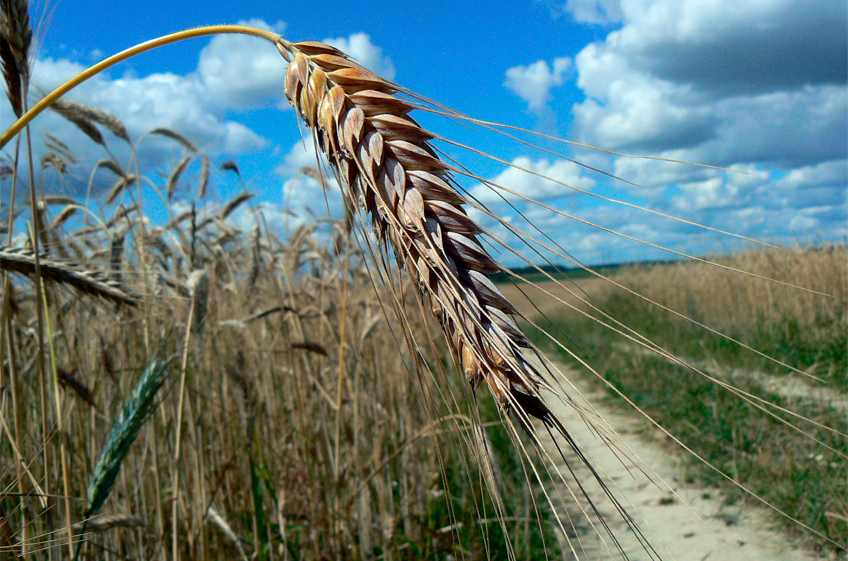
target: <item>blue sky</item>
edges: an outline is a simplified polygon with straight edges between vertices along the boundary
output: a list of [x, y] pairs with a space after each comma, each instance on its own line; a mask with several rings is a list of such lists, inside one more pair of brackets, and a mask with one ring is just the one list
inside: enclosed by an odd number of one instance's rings
[[[34, 88], [44, 91], [102, 57], [168, 32], [199, 25], [245, 21], [282, 32], [288, 40], [329, 40], [377, 72], [425, 96], [474, 117], [522, 127], [624, 153], [679, 159], [742, 170], [747, 174], [609, 155], [543, 140], [537, 143], [636, 183], [630, 186], [495, 136], [422, 114], [420, 122], [439, 133], [584, 190], [759, 239], [779, 242], [845, 240], [848, 173], [848, 22], [845, 3], [828, 0], [569, 0], [562, 2], [437, 2], [396, 4], [337, 2], [332, 4], [263, 2], [98, 2], [65, 0], [48, 4], [53, 17], [41, 29], [42, 42], [35, 64]], [[314, 158], [302, 150], [294, 114], [282, 96], [283, 61], [273, 47], [248, 37], [195, 40], [138, 57], [81, 87], [71, 98], [100, 107], [122, 118], [134, 139], [155, 126], [171, 127], [192, 139], [217, 163], [234, 159], [269, 224], [282, 231], [309, 217], [304, 207], [326, 214], [323, 192], [315, 181], [297, 173]], [[682, 252], [702, 253], [738, 247], [738, 241], [627, 207], [594, 199], [446, 145], [443, 150], [484, 177], [584, 220]], [[520, 211], [561, 246], [588, 264], [668, 256], [656, 250], [584, 225], [509, 195], [510, 205], [475, 181], [461, 180], [462, 185], [497, 214], [524, 230]], [[35, 125], [36, 138], [50, 130], [73, 147], [80, 161], [76, 179], [45, 177], [47, 189], [80, 194], [89, 166], [105, 155], [55, 115], [47, 115]], [[180, 148], [161, 139], [147, 139], [141, 148], [142, 163], [155, 183], [183, 156]], [[213, 192], [221, 203], [243, 187], [231, 173], [213, 176]], [[506, 234], [492, 219], [474, 211], [473, 215], [497, 234]], [[3, 125], [11, 123], [11, 112], [4, 104], [0, 109]], [[109, 142], [119, 160], [126, 155], [113, 137]], [[233, 219], [247, 227], [252, 215], [244, 212]], [[114, 179], [104, 175], [95, 185], [101, 190]], [[330, 197], [331, 211], [340, 212], [339, 197]], [[500, 257], [510, 265], [518, 262], [506, 252]], [[185, 178], [197, 177], [196, 163]]]

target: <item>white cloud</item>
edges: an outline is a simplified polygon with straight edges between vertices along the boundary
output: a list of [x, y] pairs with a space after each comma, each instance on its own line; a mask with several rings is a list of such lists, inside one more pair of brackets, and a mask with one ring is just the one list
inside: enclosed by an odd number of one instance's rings
[[622, 19], [621, 0], [567, 0], [560, 8], [560, 10], [571, 16], [575, 21], [582, 23], [605, 25], [618, 22]]
[[554, 59], [552, 66], [542, 59], [528, 66], [521, 65], [509, 68], [505, 74], [504, 86], [528, 103], [529, 110], [537, 114], [543, 114], [549, 111], [548, 104], [550, 97], [550, 92], [552, 88], [563, 84], [567, 73], [572, 67], [572, 60], [566, 56]]
[[843, 125], [848, 119], [848, 89], [845, 85], [848, 54], [844, 4], [815, 0], [815, 6], [790, 0], [738, 4], [735, 0], [719, 0], [711, 3], [670, 0], [622, 0], [624, 26], [601, 41], [587, 46], [575, 58], [579, 86], [588, 98], [574, 107], [574, 133], [581, 141], [611, 149], [657, 154], [720, 165], [734, 161], [769, 162], [779, 165], [804, 165], [845, 155], [848, 145]]
[[[591, 190], [596, 182], [584, 174], [585, 170], [575, 163], [563, 160], [557, 160], [552, 163], [546, 159], [535, 161], [525, 157], [518, 157], [511, 162], [517, 167], [509, 167], [491, 179], [492, 183], [518, 193], [522, 196], [541, 201], [573, 194], [576, 192], [565, 185], [584, 190]], [[488, 185], [479, 184], [471, 189], [471, 196], [486, 205], [505, 205], [504, 200], [521, 205], [522, 198]], [[529, 173], [518, 168], [523, 168], [533, 173]]]
[[[244, 109], [266, 105], [271, 102], [279, 103], [284, 99], [282, 88], [286, 67], [286, 63], [274, 46], [263, 40], [250, 35], [217, 35], [201, 50], [197, 68], [198, 78], [203, 86], [209, 102], [217, 103], [225, 107]], [[282, 34], [285, 30], [286, 24], [280, 21], [271, 26], [259, 19], [251, 19], [239, 23], [272, 31]]]

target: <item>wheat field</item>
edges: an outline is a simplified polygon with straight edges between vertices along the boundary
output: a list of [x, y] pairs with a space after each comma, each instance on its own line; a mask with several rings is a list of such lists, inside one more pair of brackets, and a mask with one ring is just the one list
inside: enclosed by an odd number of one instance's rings
[[[809, 376], [845, 391], [846, 246], [753, 249], [739, 256], [698, 257], [660, 266], [601, 271], [578, 267], [571, 274], [589, 276], [605, 289], [590, 296], [548, 262], [516, 271], [497, 263], [494, 248], [510, 249], [470, 216], [489, 212], [457, 180], [487, 181], [441, 155], [436, 143], [461, 143], [420, 126], [415, 113], [427, 112], [489, 128], [368, 71], [335, 47], [311, 41], [293, 43], [270, 31], [240, 26], [219, 26], [176, 33], [129, 49], [89, 69], [29, 107], [31, 26], [26, 1], [4, 0], [0, 49], [9, 101], [19, 121], [5, 130], [3, 180], [12, 192], [4, 213], [2, 354], [0, 556], [30, 559], [591, 559], [584, 540], [601, 540], [600, 556], [664, 559], [603, 467], [587, 456], [557, 412], [568, 407], [622, 460], [650, 474], [591, 406], [576, 396], [556, 352], [618, 395], [628, 391], [611, 371], [628, 372], [626, 364], [604, 371], [589, 339], [576, 345], [566, 332], [582, 321], [621, 341], [603, 351], [636, 359], [646, 352], [727, 390], [732, 399], [796, 436], [794, 458], [821, 454], [825, 472], [844, 473], [847, 454], [845, 421], [723, 382], [680, 340], [667, 349], [662, 330], [648, 333], [639, 308], [629, 320], [624, 301], [645, 303], [749, 352], [789, 376]], [[181, 131], [160, 127], [134, 138], [117, 116], [62, 95], [113, 64], [165, 44], [215, 33], [247, 33], [265, 40], [287, 70], [281, 89], [298, 114], [305, 138], [324, 157], [301, 171], [329, 187], [334, 180], [342, 187], [345, 218], [316, 220], [282, 236], [267, 224], [234, 159], [218, 165]], [[24, 125], [47, 109], [76, 126], [93, 146], [119, 145], [134, 157], [100, 159], [88, 173], [110, 173], [111, 188], [84, 201], [45, 192], [38, 171], [68, 172], [87, 149], [54, 136], [31, 139]], [[844, 483], [835, 478], [824, 507], [811, 493], [811, 518], [756, 489], [748, 494], [774, 505], [793, 534], [815, 555], [843, 555], [848, 527]], [[149, 135], [163, 138], [181, 155], [165, 175], [140, 169], [135, 153]], [[243, 190], [229, 200], [210, 201], [209, 182], [220, 176], [236, 177]], [[545, 246], [532, 235], [491, 213], [487, 215], [528, 245]], [[145, 213], [143, 192], [153, 192], [164, 203], [166, 218]], [[729, 488], [746, 488], [735, 471], [709, 456]], [[786, 439], [755, 459], [762, 464], [781, 454]], [[32, 142], [43, 142], [47, 155], [32, 163]], [[621, 531], [638, 542], [636, 554], [620, 544]], [[659, 416], [646, 402], [629, 399], [647, 417]], [[590, 495], [580, 478], [588, 478], [601, 492]], [[251, 217], [249, 229], [235, 215]]]

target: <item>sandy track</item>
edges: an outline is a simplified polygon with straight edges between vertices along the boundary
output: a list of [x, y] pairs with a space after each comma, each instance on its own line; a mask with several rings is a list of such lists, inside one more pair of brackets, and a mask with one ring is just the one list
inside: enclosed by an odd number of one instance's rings
[[[625, 454], [613, 452], [586, 424], [574, 408], [559, 404], [556, 409], [569, 431], [596, 467], [606, 473], [608, 479], [618, 487], [614, 492], [662, 559], [686, 561], [722, 560], [735, 561], [808, 561], [817, 557], [789, 543], [785, 536], [768, 528], [774, 524], [763, 510], [749, 505], [722, 506], [722, 496], [715, 490], [685, 484], [683, 461], [666, 452], [666, 445], [654, 438], [646, 438], [638, 433], [657, 434], [644, 418], [620, 413], [599, 404], [602, 395], [593, 391], [576, 375], [569, 377], [580, 392], [593, 404], [596, 411], [621, 437], [626, 447]], [[630, 560], [651, 559], [628, 528], [598, 485], [594, 483], [588, 468], [574, 464], [575, 471], [622, 545]], [[605, 545], [586, 522], [574, 516], [576, 511], [571, 497], [564, 497], [564, 505], [574, 518], [582, 546], [574, 544], [580, 559], [592, 560], [620, 558], [607, 549], [615, 548], [607, 537]]]

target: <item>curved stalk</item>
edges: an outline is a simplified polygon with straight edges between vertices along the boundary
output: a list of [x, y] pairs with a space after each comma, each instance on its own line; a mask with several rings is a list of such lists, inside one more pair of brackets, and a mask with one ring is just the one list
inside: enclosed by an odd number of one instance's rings
[[241, 34], [255, 36], [276, 43], [281, 37], [277, 34], [270, 31], [242, 25], [215, 25], [186, 30], [163, 36], [134, 46], [110, 57], [90, 67], [66, 82], [51, 92], [31, 108], [0, 136], [0, 150], [31, 121], [63, 95], [92, 77], [116, 64], [124, 61], [137, 55], [165, 45], [188, 39], [219, 34]]

